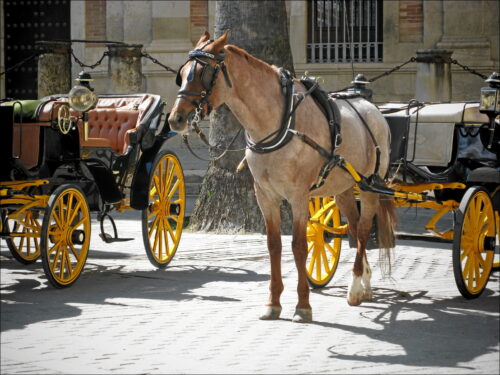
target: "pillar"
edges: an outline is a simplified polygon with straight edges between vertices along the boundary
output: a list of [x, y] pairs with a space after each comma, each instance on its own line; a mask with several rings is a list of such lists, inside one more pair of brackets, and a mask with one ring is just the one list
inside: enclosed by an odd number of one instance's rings
[[37, 89], [39, 98], [55, 94], [64, 94], [68, 93], [71, 87], [71, 44], [68, 42], [56, 42], [36, 41], [36, 49], [43, 52], [38, 59], [38, 80]]
[[416, 50], [417, 56], [416, 89], [415, 98], [420, 101], [425, 102], [450, 102], [452, 97], [451, 67], [450, 67], [452, 51], [446, 50], [428, 49], [430, 50]]
[[140, 44], [129, 44], [125, 45], [117, 44], [108, 44], [108, 70], [111, 83], [111, 93], [119, 94], [136, 93], [144, 91], [143, 88], [143, 78], [141, 60], [143, 46]]

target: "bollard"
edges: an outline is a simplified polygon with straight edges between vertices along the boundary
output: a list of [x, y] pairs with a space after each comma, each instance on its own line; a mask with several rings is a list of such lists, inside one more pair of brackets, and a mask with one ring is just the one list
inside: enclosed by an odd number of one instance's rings
[[117, 94], [136, 93], [143, 91], [143, 80], [141, 59], [142, 55], [142, 45], [140, 44], [121, 45], [115, 44], [108, 44], [108, 70], [111, 83], [111, 93]]
[[36, 50], [41, 52], [38, 62], [37, 94], [39, 98], [55, 94], [68, 93], [71, 87], [71, 42], [57, 42], [37, 41], [35, 44]]
[[451, 65], [450, 64], [453, 51], [445, 50], [430, 49], [428, 50], [416, 50], [417, 55], [416, 60], [417, 64], [416, 81], [416, 88], [415, 97], [418, 101], [425, 102], [450, 102], [452, 97]]

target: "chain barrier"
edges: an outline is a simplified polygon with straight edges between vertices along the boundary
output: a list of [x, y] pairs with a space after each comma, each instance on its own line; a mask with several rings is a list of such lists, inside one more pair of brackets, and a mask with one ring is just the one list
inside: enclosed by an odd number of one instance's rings
[[460, 66], [463, 70], [480, 77], [484, 80], [488, 78], [488, 76], [484, 75], [469, 67], [460, 63], [456, 60], [452, 59], [451, 62], [453, 64]]
[[77, 63], [83, 68], [89, 68], [92, 70], [94, 69], [101, 64], [105, 57], [106, 57], [110, 54], [109, 53], [108, 51], [105, 51], [99, 60], [95, 63], [91, 65], [87, 65], [77, 58], [73, 51], [74, 50], [71, 50], [71, 54], [75, 61]]
[[396, 66], [389, 70], [383, 73], [368, 80], [370, 83], [374, 82], [379, 79], [383, 77], [387, 76], [400, 69], [411, 62], [415, 62], [416, 61], [416, 57], [413, 56], [405, 62], [397, 66]]
[[158, 60], [147, 53], [142, 52], [140, 57], [144, 57], [152, 61], [153, 63], [158, 65], [162, 67], [168, 71], [173, 72], [171, 73], [177, 74], [177, 71], [174, 69], [165, 65], [158, 61]]

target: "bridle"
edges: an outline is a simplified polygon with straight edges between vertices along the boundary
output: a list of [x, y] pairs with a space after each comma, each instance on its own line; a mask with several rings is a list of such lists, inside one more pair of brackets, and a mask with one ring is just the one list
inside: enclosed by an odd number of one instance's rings
[[[203, 67], [200, 76], [200, 81], [203, 89], [202, 91], [184, 90], [178, 90], [177, 98], [190, 102], [195, 108], [195, 115], [191, 122], [197, 125], [204, 116], [210, 114], [213, 107], [209, 99], [216, 82], [217, 76], [220, 69], [223, 73], [226, 83], [229, 88], [233, 88], [224, 62], [225, 53], [217, 54], [208, 52], [202, 50], [214, 40], [209, 40], [198, 48], [189, 52], [188, 59], [179, 69], [176, 78], [176, 84], [180, 87], [182, 83], [181, 71], [188, 62], [193, 61], [187, 77], [187, 82], [191, 82], [194, 80], [197, 66], [199, 64]], [[206, 58], [217, 62], [212, 67], [209, 62], [201, 59]], [[186, 96], [192, 96], [199, 97], [199, 100], [194, 100]], [[207, 112], [205, 115], [203, 112], [205, 104], [207, 107]]]
[[[202, 50], [215, 40], [209, 40], [200, 47], [189, 52], [187, 61], [179, 68], [176, 78], [176, 83], [180, 88], [182, 84], [181, 69], [190, 61], [194, 61], [187, 76], [187, 82], [192, 82], [195, 77], [196, 68], [199, 63], [203, 67], [200, 76], [200, 80], [203, 91], [183, 90], [178, 90], [177, 98], [185, 100], [195, 107], [195, 112], [194, 117], [188, 122], [191, 127], [205, 144], [211, 148], [215, 147], [210, 144], [198, 125], [205, 115], [209, 115], [213, 107], [209, 99], [216, 82], [219, 69], [223, 72], [224, 78], [227, 86], [232, 89], [232, 84], [230, 79], [224, 62], [225, 54], [223, 53], [217, 54], [204, 51]], [[211, 159], [206, 159], [199, 156], [193, 151], [188, 142], [187, 133], [183, 135], [183, 141], [191, 153], [197, 158], [204, 161], [212, 161], [220, 159], [229, 151], [243, 151], [241, 150], [231, 150], [229, 149], [239, 135], [239, 131], [221, 155]], [[201, 59], [206, 58], [217, 62], [212, 67], [209, 62]], [[199, 97], [199, 100], [193, 100], [185, 95]], [[205, 103], [207, 106], [207, 114], [203, 113]]]

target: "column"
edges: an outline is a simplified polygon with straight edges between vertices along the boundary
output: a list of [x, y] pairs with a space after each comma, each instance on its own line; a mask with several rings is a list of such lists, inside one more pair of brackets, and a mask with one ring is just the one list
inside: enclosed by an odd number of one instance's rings
[[417, 64], [415, 98], [420, 101], [431, 102], [450, 102], [452, 95], [451, 70], [450, 66], [452, 51], [429, 49], [427, 50], [417, 50]]
[[121, 45], [113, 44], [108, 44], [108, 70], [111, 83], [111, 93], [122, 94], [143, 92], [143, 80], [141, 60], [142, 50], [142, 45], [140, 44]]
[[71, 44], [68, 42], [50, 42], [40, 41], [36, 43], [36, 50], [42, 50], [43, 52], [38, 59], [38, 97], [41, 98], [55, 94], [64, 94], [68, 93], [71, 87]]

